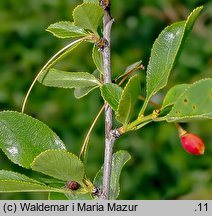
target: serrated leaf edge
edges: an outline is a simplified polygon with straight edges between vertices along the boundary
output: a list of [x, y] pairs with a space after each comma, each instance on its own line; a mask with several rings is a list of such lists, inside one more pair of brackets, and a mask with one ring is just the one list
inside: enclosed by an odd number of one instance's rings
[[[88, 75], [88, 74], [94, 77], [91, 78], [95, 79], [95, 82], [92, 83], [94, 84], [89, 87], [93, 87], [91, 86], [95, 87], [95, 86], [99, 87], [101, 84], [97, 78], [90, 73], [88, 72], [75, 72], [61, 71], [62, 74], [62, 72], [65, 73], [70, 73], [71, 76], [71, 74], [73, 75], [82, 73]], [[38, 81], [43, 85], [49, 87], [59, 88], [66, 89], [75, 89], [76, 87], [71, 87], [57, 86], [56, 87], [53, 85], [48, 85], [44, 83], [42, 83], [44, 82], [39, 79], [41, 78], [38, 78]], [[51, 70], [55, 70], [60, 71], [60, 70], [53, 68], [49, 69]], [[48, 72], [49, 71], [45, 72], [48, 73]], [[81, 87], [77, 87], [78, 88], [79, 88]]]
[[[190, 87], [190, 85], [192, 85], [192, 84], [187, 84], [188, 86], [187, 88], [184, 89], [184, 91], [178, 97], [177, 99], [180, 97], [181, 97], [182, 94]], [[161, 107], [161, 110], [165, 108], [174, 104], [174, 102], [173, 103], [169, 103], [166, 106], [163, 106]], [[170, 88], [170, 90], [175, 87], [174, 85], [172, 88]], [[169, 91], [167, 92], [168, 95]], [[182, 85], [182, 84], [179, 84], [179, 85]], [[165, 99], [166, 95], [165, 96], [164, 99]], [[176, 104], [176, 101], [175, 101]], [[164, 105], [162, 104], [162, 105]], [[184, 83], [185, 84], [185, 83]]]
[[97, 88], [99, 88], [99, 85], [95, 85], [97, 86], [93, 86], [93, 88], [92, 88], [88, 91], [82, 95], [80, 97], [76, 96], [75, 91], [77, 88], [75, 88], [74, 93], [75, 98], [78, 99], [79, 99], [89, 94], [89, 93]]
[[[83, 3], [74, 8], [74, 11], [73, 9], [72, 15], [74, 22], [73, 21], [74, 25], [78, 26], [75, 24], [75, 15], [74, 15], [76, 10], [83, 5], [90, 5], [97, 6], [103, 10], [98, 4], [90, 2], [83, 2]], [[94, 33], [96, 33], [95, 31]]]
[[[56, 37], [59, 38], [63, 38], [61, 39], [66, 38], [78, 38], [83, 37], [89, 34], [87, 32], [85, 29], [74, 24], [74, 22], [68, 21], [60, 21], [58, 22], [57, 22], [50, 24], [46, 30], [46, 31], [51, 33], [52, 34]], [[83, 31], [85, 31], [80, 34], [82, 35], [76, 36], [62, 36], [64, 37], [59, 36], [56, 34], [51, 30], [50, 31], [50, 27], [54, 25], [55, 24], [59, 24], [62, 23], [68, 23], [72, 24], [76, 27], [77, 27]]]
[[[32, 117], [32, 116], [27, 115], [27, 114], [16, 111], [4, 110], [2, 111], [0, 111], [0, 113], [15, 113], [21, 116], [21, 115], [25, 115], [23, 116], [28, 117], [34, 120], [36, 120], [40, 123], [41, 123], [51, 131], [54, 135], [59, 140], [61, 144], [63, 144], [64, 149], [62, 150], [66, 150], [66, 147], [64, 143], [63, 142], [55, 132], [51, 130], [51, 128], [41, 121], [37, 119]], [[25, 167], [23, 168], [29, 169], [29, 167], [24, 166], [21, 164], [17, 162], [14, 162], [12, 158], [13, 157], [8, 156], [6, 152], [1, 148], [2, 150], [10, 161], [11, 161], [15, 164], [19, 165], [21, 167]]]
[[[6, 173], [16, 174], [24, 178], [26, 178], [26, 180], [18, 180], [16, 181], [21, 181], [28, 182], [27, 179], [32, 181], [30, 182], [33, 183], [37, 183], [41, 185], [46, 185], [44, 183], [40, 182], [25, 175], [20, 173], [8, 170], [0, 170], [1, 171], [8, 172]], [[0, 177], [0, 181], [3, 180], [15, 180], [13, 179], [1, 179]]]
[[120, 189], [120, 178], [121, 172], [126, 163], [131, 159], [131, 156], [127, 151], [123, 150], [118, 150], [120, 151], [113, 153], [116, 154], [125, 153], [126, 154], [127, 152], [128, 157], [123, 164], [121, 169], [120, 172], [119, 176], [118, 177], [118, 193], [116, 197], [113, 199], [117, 199], [118, 195], [119, 197]]
[[[34, 170], [33, 167], [37, 159], [38, 158], [44, 154], [46, 154], [48, 152], [62, 152], [66, 153], [66, 154], [71, 156], [72, 157], [73, 157], [78, 160], [81, 164], [83, 168], [83, 173], [85, 174], [84, 166], [83, 162], [79, 159], [80, 158], [76, 156], [76, 155], [65, 150], [50, 149], [42, 152], [34, 158], [33, 162], [30, 164], [31, 169]], [[48, 174], [49, 173], [41, 172], [43, 173], [53, 177], [57, 179], [58, 179], [58, 178]]]
[[[106, 84], [101, 86], [100, 89], [101, 95], [105, 102], [106, 100], [108, 102], [105, 98], [102, 91], [102, 87], [109, 84], [110, 85], [115, 85], [123, 91], [123, 89], [119, 86], [117, 84], [111, 83], [106, 83]], [[111, 107], [115, 112], [116, 110], [117, 112], [118, 108], [117, 106], [117, 110], [113, 109], [115, 108], [111, 106]], [[118, 102], [119, 105], [119, 102], [121, 99], [120, 97], [120, 99]], [[108, 104], [110, 105], [109, 102]]]
[[68, 154], [72, 156], [73, 157], [74, 157], [79, 160], [82, 164], [83, 165], [82, 161], [78, 158], [80, 157], [78, 157], [74, 154], [70, 152], [66, 151], [68, 150], [53, 149], [49, 149], [47, 150], [42, 152], [34, 158], [33, 162], [31, 163], [31, 167], [32, 166], [34, 162], [37, 158], [43, 154], [46, 154], [48, 152], [63, 152]]
[[[23, 115], [24, 116], [29, 118], [33, 120], [35, 120], [44, 125], [46, 126], [44, 127], [47, 127], [52, 133], [56, 135], [59, 140], [64, 144], [62, 140], [59, 138], [59, 137], [50, 127], [40, 120], [24, 113], [16, 111], [6, 110], [2, 110], [4, 111], [0, 111], [0, 113], [15, 113], [21, 116]], [[64, 145], [64, 149], [66, 149], [66, 146]]]
[[[86, 2], [83, 0], [83, 3], [92, 3], [98, 5], [99, 5], [99, 3], [91, 2]], [[98, 0], [98, 2], [99, 2], [99, 1]]]
[[[189, 14], [189, 15], [186, 20], [186, 25], [190, 19], [191, 16], [197, 11], [199, 11], [200, 14], [201, 10], [205, 7], [204, 6], [200, 6], [196, 8]], [[196, 22], [192, 23], [195, 24], [195, 23]], [[197, 17], [196, 16], [196, 18], [197, 18]]]
[[[184, 23], [183, 31], [182, 34], [179, 45], [177, 50], [179, 51], [180, 47], [181, 47], [182, 41], [184, 37], [186, 31], [186, 27], [188, 22], [189, 21], [191, 16], [198, 10], [199, 10], [199, 12], [202, 10], [203, 6], [199, 7], [197, 7], [197, 8], [193, 10], [187, 18], [186, 20], [177, 22], [172, 24], [168, 26], [163, 30], [162, 31], [158, 36], [153, 44], [152, 48], [150, 53], [152, 53], [152, 51], [158, 39], [162, 34], [166, 30], [169, 28], [170, 28], [175, 25], [182, 23]], [[165, 85], [158, 90], [156, 91], [153, 91], [151, 94], [147, 95], [149, 100], [154, 94], [155, 94], [159, 91], [167, 85]], [[178, 54], [178, 51], [177, 54], [175, 56], [175, 60], [171, 66], [171, 70], [172, 69], [174, 64], [175, 64], [176, 58]], [[166, 82], [166, 84], [169, 77], [171, 71], [170, 69]], [[150, 56], [149, 63], [150, 61], [152, 58], [152, 56]], [[149, 64], [148, 62], [148, 66]], [[148, 75], [147, 76], [148, 78]], [[146, 90], [147, 92], [147, 89]]]
[[[125, 153], [126, 154], [127, 152], [128, 156], [128, 159], [124, 162], [122, 167], [120, 171], [120, 173], [121, 175], [121, 171], [125, 165], [131, 158], [131, 156], [127, 151], [123, 150], [120, 150], [118, 151], [114, 153], [113, 152], [113, 156], [115, 154]], [[99, 174], [101, 172], [102, 172], [104, 165], [105, 164], [103, 164], [98, 171], [95, 176], [93, 180], [93, 184], [95, 181], [95, 180]], [[120, 192], [120, 184], [119, 183], [120, 179], [120, 175], [118, 177], [119, 180], [118, 183], [119, 184], [118, 187], [118, 193], [116, 198], [115, 199], [117, 198]]]
[[[103, 75], [104, 73], [101, 69], [101, 67], [100, 69], [96, 63], [96, 60], [94, 55], [94, 51], [96, 47], [95, 43], [92, 49], [92, 58], [95, 65], [97, 69], [100, 73], [101, 74]], [[103, 69], [103, 68], [102, 67], [102, 69]]]
[[13, 182], [27, 185], [31, 185], [44, 187], [48, 190], [42, 189], [44, 190], [40, 189], [34, 190], [35, 189], [31, 190], [17, 190], [19, 189], [15, 190], [0, 191], [1, 192], [16, 192], [14, 191], [21, 192], [26, 192], [45, 191], [60, 192], [65, 191], [60, 189], [55, 188], [42, 184], [35, 183], [23, 181], [15, 180], [0, 180], [0, 184], [2, 182]]
[[[186, 21], [185, 20], [183, 21], [176, 22], [164, 28], [158, 36], [154, 42], [150, 52], [151, 54], [154, 48], [157, 43], [159, 36], [160, 38], [162, 34], [163, 35], [166, 30], [167, 32], [167, 29], [171, 28], [176, 25], [178, 25], [182, 23], [184, 23], [184, 30], [183, 30], [181, 38], [179, 43], [177, 51], [178, 50], [179, 50], [181, 42], [182, 42], [183, 37], [185, 30]], [[155, 87], [154, 90], [151, 94], [148, 95], [147, 88], [146, 89], [146, 93], [148, 97], [147, 98], [149, 99], [155, 94], [163, 88], [166, 86], [164, 84], [163, 86], [159, 88], [161, 89], [155, 90]], [[149, 62], [147, 68], [147, 72], [148, 70], [150, 61], [152, 61], [152, 55], [150, 55]], [[167, 77], [166, 82], [166, 84], [169, 77], [171, 71], [170, 69]], [[173, 68], [173, 66], [175, 62], [175, 60], [170, 67], [171, 68]], [[160, 80], [157, 80], [157, 87], [158, 85], [159, 83], [160, 85]], [[146, 80], [149, 79], [148, 72], [147, 75]], [[176, 52], [175, 57], [176, 59], [177, 54]], [[164, 73], [161, 75], [162, 77], [165, 72], [162, 72]]]

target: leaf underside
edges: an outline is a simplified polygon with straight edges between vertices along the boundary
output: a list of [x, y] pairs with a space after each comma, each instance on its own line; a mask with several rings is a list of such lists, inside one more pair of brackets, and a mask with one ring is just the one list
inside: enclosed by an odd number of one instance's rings
[[36, 183], [41, 184], [43, 183], [39, 182], [38, 181], [28, 177], [22, 174], [16, 172], [4, 170], [0, 170], [0, 180], [11, 180], [22, 181], [32, 183]]
[[91, 195], [88, 193], [84, 194], [66, 193], [60, 193], [50, 192], [48, 196], [48, 200], [91, 200], [93, 199]]
[[[76, 88], [74, 90], [74, 95], [77, 99], [81, 98], [85, 96], [95, 89], [99, 87], [99, 85], [95, 85], [97, 86], [82, 87]], [[98, 80], [100, 80], [100, 72], [97, 70], [96, 70], [91, 74]]]
[[119, 103], [120, 97], [121, 99], [122, 91], [123, 91], [121, 87], [120, 87], [116, 84], [110, 83], [106, 83], [108, 84], [104, 84], [101, 88], [101, 92], [102, 96], [107, 103], [109, 104], [114, 111], [117, 111]]
[[46, 192], [53, 191], [59, 191], [59, 189], [54, 188], [44, 185], [29, 182], [14, 180], [0, 180], [0, 192], [43, 192], [48, 191]]
[[48, 200], [68, 200], [67, 196], [63, 193], [59, 193], [51, 192], [48, 194]]
[[73, 38], [82, 37], [87, 35], [87, 32], [82, 28], [74, 25], [72, 22], [68, 21], [62, 21], [50, 25], [47, 29], [47, 30], [55, 36], [59, 38]]
[[116, 117], [118, 121], [125, 125], [129, 122], [132, 115], [134, 111], [134, 107], [138, 98], [138, 97], [140, 94], [140, 85], [138, 77], [138, 75], [134, 75], [136, 76], [131, 77], [127, 84], [126, 85], [123, 91], [120, 99], [119, 102], [118, 108], [116, 113]]
[[44, 72], [39, 78], [38, 80], [44, 85], [52, 87], [67, 88], [82, 88], [98, 86], [100, 84], [98, 80], [91, 74], [87, 72], [69, 72], [58, 70], [54, 68]]
[[101, 53], [98, 49], [98, 47], [94, 44], [93, 50], [92, 51], [92, 55], [93, 61], [96, 66], [96, 67], [99, 71], [102, 75], [104, 70], [103, 67], [103, 58]]
[[96, 89], [100, 86], [97, 85], [96, 86], [86, 87], [79, 88], [75, 88], [74, 93], [75, 98], [79, 99], [85, 96], [95, 89]]

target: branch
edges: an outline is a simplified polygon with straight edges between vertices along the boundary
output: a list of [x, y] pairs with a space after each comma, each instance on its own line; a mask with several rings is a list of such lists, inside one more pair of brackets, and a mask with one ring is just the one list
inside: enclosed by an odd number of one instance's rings
[[[105, 150], [104, 161], [103, 182], [103, 186], [101, 195], [100, 199], [109, 199], [110, 181], [111, 176], [112, 162], [113, 146], [115, 141], [115, 137], [113, 136], [112, 129], [112, 111], [111, 107], [107, 104], [106, 103], [105, 110]], [[102, 50], [103, 57], [104, 77], [104, 83], [111, 83], [111, 62], [110, 45], [111, 29], [113, 22], [113, 20], [110, 14], [110, 1], [108, 0], [109, 1], [100, 0], [100, 4], [104, 10], [103, 25], [103, 38], [105, 42], [105, 45]]]

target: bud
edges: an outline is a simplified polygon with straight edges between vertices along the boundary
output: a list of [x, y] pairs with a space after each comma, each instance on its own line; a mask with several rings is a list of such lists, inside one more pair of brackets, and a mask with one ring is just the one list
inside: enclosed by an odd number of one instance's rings
[[78, 189], [79, 188], [79, 184], [75, 181], [67, 181], [66, 184], [66, 188], [74, 191]]
[[182, 128], [179, 124], [176, 124], [176, 126], [179, 132], [180, 140], [181, 138], [181, 143], [183, 147], [188, 153], [196, 155], [200, 155], [204, 154], [205, 147], [204, 143], [197, 135], [190, 133], [189, 133]]

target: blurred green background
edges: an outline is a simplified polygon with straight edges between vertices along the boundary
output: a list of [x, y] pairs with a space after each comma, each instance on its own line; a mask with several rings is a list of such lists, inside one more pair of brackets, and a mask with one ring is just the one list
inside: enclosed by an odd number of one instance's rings
[[[122, 149], [126, 150], [132, 155], [132, 159], [125, 166], [121, 176], [121, 190], [119, 199], [212, 199], [212, 121], [202, 121], [185, 124], [184, 128], [200, 135], [206, 144], [206, 151], [204, 156], [195, 156], [187, 154], [182, 148], [174, 125], [165, 123], [158, 123], [152, 124], [139, 131], [125, 135], [116, 142], [114, 151]], [[113, 76], [122, 73], [128, 65], [142, 59], [145, 66], [147, 65], [152, 44], [162, 29], [173, 22], [184, 19], [196, 6], [205, 5], [204, 10], [195, 25], [192, 33], [170, 78], [169, 85], [154, 98], [155, 102], [160, 102], [169, 88], [175, 84], [182, 83], [190, 83], [205, 77], [212, 77], [212, 2], [201, 0], [112, 0], [112, 14], [115, 19], [112, 35], [112, 58]], [[71, 0], [0, 0], [0, 110], [15, 110], [20, 111], [24, 96], [30, 84], [38, 71], [53, 54], [65, 45], [69, 41], [55, 38], [45, 30], [50, 24], [62, 20], [72, 20], [72, 9], [83, 1]], [[27, 106], [26, 113], [39, 119], [45, 123], [57, 133], [73, 153], [78, 154], [83, 140], [92, 121], [103, 103], [98, 91], [92, 93], [80, 100], [75, 99], [72, 90], [49, 88], [37, 83], [30, 96]], [[87, 176], [93, 179], [95, 174], [102, 165], [104, 148], [104, 125], [102, 116], [99, 120], [91, 137], [88, 155]], [[92, 72], [95, 68], [91, 58], [91, 44], [83, 45], [60, 63], [60, 69], [76, 71], [88, 71]], [[47, 199], [47, 193], [6, 193], [0, 195], [0, 199]], [[11, 163], [4, 154], [0, 151], [0, 169], [13, 170], [32, 176], [35, 174]]]

